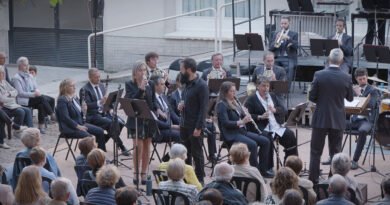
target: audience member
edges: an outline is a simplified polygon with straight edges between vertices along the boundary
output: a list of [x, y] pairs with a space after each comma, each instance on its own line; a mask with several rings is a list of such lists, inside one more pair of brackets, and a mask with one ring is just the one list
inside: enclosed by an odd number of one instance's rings
[[309, 205], [312, 205], [316, 203], [316, 194], [313, 188], [313, 184], [310, 180], [300, 177], [299, 176], [300, 173], [303, 167], [303, 163], [301, 159], [297, 156], [291, 155], [293, 156], [289, 156], [286, 160], [285, 166], [290, 168], [295, 172], [298, 177], [298, 185], [307, 190], [308, 192], [309, 201], [308, 202]]
[[116, 204], [115, 197], [115, 185], [118, 181], [120, 177], [120, 173], [118, 169], [118, 168], [113, 165], [106, 165], [102, 167], [101, 167], [99, 171], [97, 172], [96, 181], [98, 185], [99, 186], [88, 191], [88, 193], [85, 199], [86, 202], [94, 204], [105, 205], [111, 205]]
[[211, 188], [207, 190], [206, 190], [203, 195], [203, 200], [211, 201], [212, 205], [222, 205], [223, 203], [223, 197], [221, 193], [221, 192], [216, 189], [212, 188]]
[[10, 146], [5, 143], [4, 140], [6, 137], [5, 129], [5, 125], [11, 126], [14, 130], [14, 136], [18, 137], [25, 128], [26, 130], [26, 127], [20, 125], [14, 122], [0, 106], [0, 148], [6, 149], [10, 149]]
[[50, 189], [52, 198], [53, 198], [48, 205], [66, 205], [70, 195], [70, 193], [68, 190], [68, 185], [66, 181], [62, 178], [58, 178], [53, 181], [52, 181]]
[[[330, 178], [329, 183], [329, 189], [328, 187], [329, 196], [328, 198], [317, 202], [317, 205], [353, 205], [353, 203], [345, 199], [345, 194], [347, 191], [347, 182], [344, 177], [338, 174], [335, 174]], [[337, 156], [335, 155], [333, 159]], [[349, 161], [349, 165], [351, 164]]]
[[83, 138], [79, 141], [78, 146], [78, 147], [80, 151], [80, 155], [76, 157], [76, 165], [79, 166], [88, 166], [87, 157], [90, 152], [95, 148], [97, 148], [97, 144], [93, 135], [91, 135], [91, 136]]
[[390, 204], [390, 177], [388, 176], [386, 177], [382, 180], [381, 187], [384, 194], [384, 198], [375, 205], [386, 205]]
[[[270, 195], [266, 185], [266, 184], [262, 176], [259, 171], [256, 167], [250, 166], [249, 159], [250, 154], [247, 145], [243, 143], [235, 143], [230, 149], [229, 153], [230, 155], [230, 160], [232, 161], [234, 169], [234, 176], [242, 177], [246, 177], [254, 179], [256, 179], [260, 182], [261, 186], [260, 188], [261, 194], [261, 201], [264, 201], [266, 196]], [[246, 197], [248, 201], [248, 202], [252, 202], [256, 201], [256, 189], [255, 184], [251, 183], [248, 188]]]
[[117, 189], [115, 195], [116, 205], [136, 205], [138, 196], [138, 194], [137, 190], [132, 187], [127, 186], [125, 187], [124, 187]]
[[[88, 170], [84, 172], [82, 179], [91, 180], [96, 180], [97, 172], [104, 166], [106, 162], [105, 153], [101, 149], [95, 148], [88, 154], [87, 159], [88, 164], [92, 170]], [[121, 177], [119, 177], [119, 181], [118, 179], [116, 186], [115, 184], [115, 188], [118, 188], [126, 186], [126, 185]]]
[[[186, 160], [187, 156], [187, 149], [184, 145], [176, 143], [177, 144], [173, 144], [169, 153], [170, 159], [171, 160], [167, 162], [163, 162], [159, 165], [158, 169], [162, 171], [166, 171], [169, 163], [174, 159], [178, 158], [184, 160]], [[202, 186], [198, 180], [193, 167], [190, 165], [185, 164], [184, 177], [184, 179], [187, 184], [191, 184], [196, 186], [199, 192], [202, 188]]]
[[203, 201], [196, 202], [195, 205], [213, 205], [210, 201], [206, 200], [201, 200]]
[[[11, 186], [5, 184], [1, 184], [0, 182], [0, 204], [5, 205], [12, 205], [14, 201], [14, 196], [13, 191]], [[0, 165], [0, 177], [2, 177], [4, 173], [5, 169]]]
[[272, 195], [270, 195], [266, 198], [266, 202], [264, 202], [268, 205], [279, 204], [284, 194], [287, 189], [294, 189], [299, 191], [298, 181], [298, 177], [293, 170], [287, 167], [281, 167], [277, 172], [272, 182], [271, 183]]
[[29, 166], [24, 168], [18, 180], [17, 185], [15, 191], [15, 205], [45, 205], [49, 203], [51, 199], [45, 192], [42, 188], [42, 181], [38, 166]]
[[214, 180], [210, 183], [206, 185], [198, 195], [197, 197], [198, 201], [203, 200], [204, 196], [204, 194], [208, 189], [212, 188], [216, 189], [221, 192], [221, 193], [224, 197], [223, 200], [223, 204], [248, 204], [247, 200], [240, 190], [236, 189], [233, 184], [230, 183], [234, 173], [234, 167], [224, 162], [223, 163], [217, 164], [214, 169]]
[[298, 191], [294, 189], [290, 189], [286, 190], [281, 201], [280, 205], [304, 205], [304, 201], [302, 197], [302, 194]]
[[198, 190], [197, 190], [195, 185], [185, 184], [183, 180], [185, 171], [185, 164], [184, 160], [179, 158], [176, 158], [169, 161], [167, 169], [168, 181], [166, 181], [160, 182], [159, 187], [162, 190], [174, 191], [179, 192], [185, 195], [186, 195], [190, 202], [190, 204], [194, 204], [195, 202], [195, 197], [198, 193]]

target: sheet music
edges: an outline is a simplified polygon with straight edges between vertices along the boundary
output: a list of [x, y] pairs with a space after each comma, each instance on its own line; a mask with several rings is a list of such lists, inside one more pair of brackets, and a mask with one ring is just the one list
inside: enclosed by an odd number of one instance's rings
[[357, 106], [359, 103], [360, 102], [359, 99], [353, 98], [355, 99], [351, 102], [350, 102], [345, 99], [344, 98], [344, 103], [345, 107], [357, 107]]

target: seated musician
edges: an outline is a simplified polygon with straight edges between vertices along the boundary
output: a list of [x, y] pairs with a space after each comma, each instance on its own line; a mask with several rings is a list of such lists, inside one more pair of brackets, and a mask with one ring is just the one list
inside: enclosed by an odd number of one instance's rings
[[[268, 79], [263, 76], [257, 79], [257, 91], [255, 95], [249, 96], [245, 104], [249, 112], [256, 123], [259, 129], [263, 131], [264, 135], [272, 136], [275, 139], [276, 136], [278, 136], [279, 142], [285, 149], [285, 155], [284, 162], [288, 156], [293, 155], [298, 155], [297, 147], [295, 147], [297, 142], [293, 131], [288, 128], [283, 127], [284, 118], [287, 112], [283, 104], [273, 93], [269, 93], [269, 88], [270, 84]], [[272, 168], [273, 166], [273, 150], [270, 150], [269, 159], [270, 164], [269, 167]]]
[[83, 121], [82, 111], [86, 109], [79, 104], [79, 99], [75, 95], [75, 82], [70, 79], [64, 79], [60, 84], [60, 89], [59, 96], [57, 100], [57, 112], [60, 130], [64, 134], [67, 136], [73, 136], [71, 137], [81, 138], [93, 135], [95, 136], [99, 148], [106, 151], [104, 133], [103, 129], [94, 125], [88, 123], [84, 123]]
[[158, 116], [157, 124], [159, 129], [159, 131], [155, 140], [158, 142], [180, 142], [180, 133], [179, 129], [180, 129], [179, 125], [180, 119], [173, 110], [173, 109], [169, 104], [167, 98], [164, 94], [165, 88], [165, 82], [164, 78], [160, 77], [152, 77], [152, 81], [154, 86], [155, 98], [155, 103], [157, 110], [156, 112]]
[[266, 76], [270, 78], [269, 80], [273, 81], [276, 80], [283, 81], [287, 80], [286, 77], [286, 73], [283, 67], [278, 66], [274, 65], [275, 61], [274, 59], [275, 55], [273, 52], [266, 52], [263, 56], [263, 62], [264, 64], [256, 67], [252, 75], [252, 82], [255, 83], [257, 82], [257, 78], [260, 76]]
[[223, 55], [220, 53], [216, 53], [212, 55], [211, 59], [212, 63], [212, 67], [207, 69], [203, 71], [201, 78], [207, 82], [208, 82], [208, 79], [221, 79], [228, 78], [232, 77], [232, 76], [231, 72], [223, 68]]
[[37, 87], [28, 71], [29, 65], [29, 61], [27, 57], [20, 57], [17, 61], [18, 69], [18, 73], [16, 73], [12, 79], [12, 83], [18, 93], [17, 98], [17, 103], [23, 106], [31, 107], [38, 110], [38, 121], [39, 125], [38, 127], [42, 134], [46, 132], [44, 124], [46, 116], [51, 116], [51, 119], [55, 119], [54, 111], [48, 102], [43, 96], [40, 91]]
[[373, 114], [376, 102], [380, 94], [378, 90], [374, 89], [374, 87], [368, 84], [367, 79], [367, 70], [363, 68], [359, 68], [355, 70], [355, 78], [358, 84], [359, 85], [354, 87], [354, 95], [361, 97], [366, 97], [370, 94], [370, 101], [367, 108], [372, 108], [368, 116], [358, 115], [352, 115], [350, 119], [347, 123], [347, 127], [346, 131], [351, 129], [358, 130], [359, 134], [358, 138], [355, 152], [352, 160], [351, 169], [358, 169], [358, 162], [365, 144], [366, 142], [366, 137], [369, 133], [372, 127], [373, 122], [374, 118]]
[[[251, 122], [252, 120], [251, 116], [247, 114], [244, 109], [235, 98], [236, 91], [235, 84], [231, 82], [227, 81], [221, 84], [219, 99], [216, 106], [216, 110], [221, 132], [223, 136], [225, 141], [230, 145], [236, 142], [241, 142], [247, 145], [250, 152], [250, 156], [249, 161], [251, 166], [257, 167], [264, 177], [273, 177], [272, 174], [267, 172], [269, 163], [269, 157], [268, 157], [271, 147], [270, 140], [266, 137], [258, 133], [251, 132], [247, 130], [247, 123]], [[260, 149], [260, 152], [257, 151], [259, 145]], [[257, 156], [260, 159], [257, 162]]]
[[344, 31], [346, 24], [344, 19], [337, 19], [336, 24], [336, 32], [335, 34], [328, 37], [328, 39], [331, 39], [338, 40], [338, 44], [341, 50], [343, 51], [344, 55], [343, 63], [340, 65], [340, 69], [348, 74], [350, 70], [351, 70], [353, 61], [353, 54], [352, 37], [343, 32]]
[[147, 73], [146, 75], [148, 80], [149, 80], [154, 76], [163, 77], [166, 82], [166, 86], [170, 85], [169, 84], [169, 80], [168, 77], [169, 77], [168, 73], [164, 70], [160, 68], [157, 67], [159, 56], [156, 52], [150, 52], [145, 55], [145, 62], [147, 66]]
[[[96, 68], [91, 68], [88, 72], [89, 81], [80, 89], [80, 96], [84, 99], [87, 105], [86, 121], [91, 124], [101, 128], [107, 131], [108, 135], [105, 135], [105, 141], [107, 142], [110, 137], [114, 137], [110, 134], [116, 131], [111, 129], [116, 126], [112, 126], [113, 121], [111, 116], [109, 112], [104, 112], [103, 109], [104, 104], [106, 101], [108, 96], [108, 92], [106, 86], [101, 82], [100, 77], [100, 71]], [[123, 144], [122, 140], [118, 137], [121, 131], [124, 126], [124, 121], [118, 117], [119, 130], [117, 130], [118, 140], [114, 139], [122, 152], [122, 155], [129, 156], [129, 152], [128, 151]]]
[[270, 51], [274, 52], [276, 59], [276, 63], [281, 66], [283, 66], [286, 70], [287, 78], [289, 82], [292, 82], [294, 75], [294, 69], [297, 63], [298, 38], [298, 33], [290, 30], [289, 26], [290, 24], [290, 19], [286, 16], [282, 16], [280, 23], [281, 30], [279, 32], [275, 32], [272, 36], [269, 49]]

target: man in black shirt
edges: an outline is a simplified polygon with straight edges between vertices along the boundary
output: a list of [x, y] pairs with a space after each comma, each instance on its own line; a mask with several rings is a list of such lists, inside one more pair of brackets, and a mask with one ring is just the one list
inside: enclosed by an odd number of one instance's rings
[[188, 164], [192, 164], [192, 158], [194, 159], [195, 165], [195, 172], [200, 182], [204, 182], [204, 159], [202, 151], [202, 143], [201, 132], [205, 125], [205, 121], [209, 96], [209, 90], [205, 81], [198, 76], [196, 72], [196, 63], [194, 59], [186, 58], [180, 63], [180, 71], [182, 75], [182, 84], [186, 84], [182, 94], [182, 101], [178, 104], [178, 109], [181, 113], [180, 132], [181, 138], [188, 151], [187, 154], [188, 156], [186, 162]]

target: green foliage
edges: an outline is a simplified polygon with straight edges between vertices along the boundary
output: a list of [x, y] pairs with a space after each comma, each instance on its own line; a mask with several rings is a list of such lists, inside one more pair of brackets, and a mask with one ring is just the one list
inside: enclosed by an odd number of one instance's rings
[[50, 5], [54, 7], [58, 4], [62, 4], [63, 0], [49, 0]]

